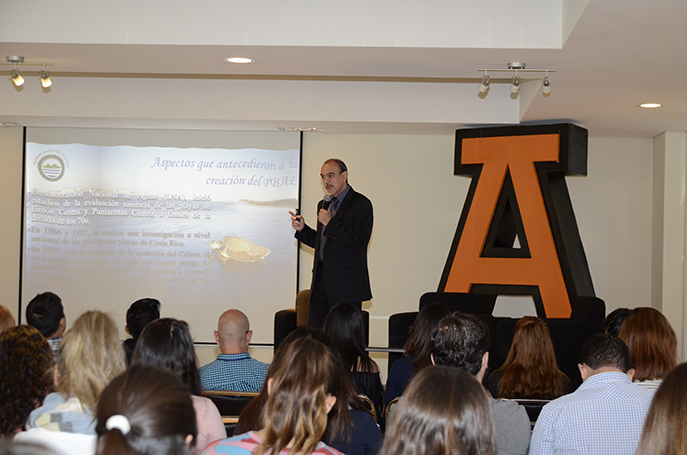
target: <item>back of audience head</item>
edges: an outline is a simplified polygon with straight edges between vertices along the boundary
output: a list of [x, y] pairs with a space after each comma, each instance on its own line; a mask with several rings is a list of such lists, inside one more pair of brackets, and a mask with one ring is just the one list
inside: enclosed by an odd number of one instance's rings
[[436, 302], [432, 302], [423, 306], [420, 310], [413, 324], [410, 335], [404, 347], [404, 351], [406, 355], [414, 358], [415, 368], [416, 372], [425, 367], [431, 364], [430, 356], [431, 352], [431, 335], [433, 330], [441, 319], [451, 314], [449, 307], [444, 303]]
[[131, 366], [128, 371], [114, 379], [103, 391], [96, 411], [98, 443], [96, 455], [191, 455], [191, 449], [197, 436], [195, 411], [187, 387], [172, 373], [164, 369], [141, 365]]
[[310, 454], [316, 449], [327, 427], [327, 414], [336, 401], [336, 394], [342, 375], [335, 372], [341, 371], [336, 355], [323, 344], [311, 338], [300, 338], [289, 344], [284, 352], [282, 364], [268, 381], [268, 397], [263, 418], [265, 437], [254, 453], [260, 455], [268, 452], [278, 453], [289, 444], [291, 453]]
[[160, 310], [161, 304], [159, 300], [152, 298], [144, 298], [138, 300], [131, 304], [126, 314], [126, 330], [135, 340], [139, 337], [144, 327], [150, 322], [160, 318]]
[[503, 374], [498, 386], [500, 396], [507, 398], [531, 398], [550, 399], [563, 395], [567, 386], [567, 377], [558, 368], [553, 345], [548, 327], [544, 321], [537, 317], [525, 316], [515, 324], [513, 341], [505, 363], [499, 370]]
[[106, 385], [126, 368], [125, 355], [120, 343], [118, 330], [114, 321], [110, 316], [102, 312], [96, 310], [85, 312], [76, 319], [69, 330], [65, 334], [59, 349], [56, 377], [57, 389], [66, 399], [73, 395], [91, 411], [95, 409], [100, 394]]
[[26, 422], [30, 412], [42, 403], [50, 388], [52, 380], [48, 373], [52, 365], [52, 351], [46, 339], [33, 327], [26, 325], [20, 325], [8, 329], [0, 334], [0, 396], [3, 397], [0, 407], [0, 438], [11, 436], [20, 430]]
[[323, 331], [330, 337], [335, 348], [339, 353], [345, 369], [349, 371], [360, 366], [361, 371], [371, 371], [374, 369], [373, 364], [365, 348], [364, 333], [364, 322], [362, 313], [354, 304], [343, 302], [332, 307], [325, 320], [323, 327]]
[[10, 310], [0, 304], [0, 334], [8, 328], [16, 326], [16, 322]]
[[655, 394], [646, 418], [641, 438], [636, 453], [638, 455], [683, 455], [687, 453], [687, 389], [685, 385], [687, 381], [687, 363], [682, 363], [668, 373]]
[[674, 331], [669, 322], [661, 312], [653, 308], [645, 307], [632, 309], [623, 322], [618, 336], [628, 345], [631, 355], [632, 367], [635, 371], [634, 379], [638, 381], [654, 380], [661, 379], [678, 364], [677, 349], [677, 339]]
[[618, 336], [623, 322], [626, 317], [630, 311], [628, 308], [618, 308], [607, 315], [603, 322], [604, 332], [617, 337]]
[[[597, 372], [610, 370], [628, 373], [630, 369], [630, 353], [626, 344], [619, 338], [606, 334], [597, 333], [591, 336], [583, 345], [580, 357], [580, 370], [582, 375], [582, 379], [585, 380], [591, 375]], [[585, 371], [585, 367], [587, 367], [590, 371]]]
[[477, 381], [464, 370], [446, 366], [430, 366], [416, 374], [395, 408], [380, 455], [395, 455], [399, 454], [416, 455], [495, 455], [497, 450], [494, 426], [486, 393]]
[[42, 335], [46, 338], [61, 336], [66, 327], [66, 320], [62, 303], [60, 297], [51, 292], [45, 292], [35, 296], [29, 303], [26, 309], [26, 314], [27, 324], [37, 328]]
[[218, 329], [214, 333], [215, 339], [220, 348], [220, 351], [224, 354], [238, 354], [248, 351], [253, 332], [250, 329], [249, 321], [246, 315], [238, 309], [231, 309], [224, 312], [220, 317], [218, 321]]
[[485, 357], [489, 347], [489, 330], [485, 323], [472, 314], [460, 313], [455, 313], [439, 321], [432, 334], [431, 340], [432, 348], [432, 357], [436, 365], [452, 366], [464, 369], [473, 376], [477, 376], [484, 367]]
[[177, 375], [193, 395], [201, 395], [200, 381], [194, 345], [189, 326], [186, 322], [171, 318], [162, 318], [150, 322], [144, 329], [140, 336], [133, 354], [132, 365], [146, 365], [169, 369]]
[[266, 377], [265, 384], [259, 395], [246, 406], [240, 416], [236, 434], [259, 429], [263, 428], [263, 419], [265, 407], [268, 397], [267, 384], [277, 371], [284, 367], [286, 359], [285, 354], [288, 348], [294, 341], [304, 338], [308, 338], [323, 343], [336, 358], [330, 365], [332, 369], [329, 374], [339, 376], [338, 386], [333, 394], [337, 400], [329, 414], [329, 422], [327, 433], [331, 439], [342, 438], [347, 441], [350, 436], [350, 420], [349, 409], [365, 410], [364, 405], [354, 390], [339, 358], [332, 345], [331, 339], [321, 330], [308, 327], [304, 327], [291, 332], [281, 343], [275, 352]]

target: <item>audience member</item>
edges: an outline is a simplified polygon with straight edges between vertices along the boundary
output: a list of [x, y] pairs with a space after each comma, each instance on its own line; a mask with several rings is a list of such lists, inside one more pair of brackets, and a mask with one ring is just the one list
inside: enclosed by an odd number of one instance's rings
[[285, 351], [283, 364], [268, 381], [268, 397], [265, 407], [262, 429], [216, 442], [206, 448], [202, 455], [236, 455], [250, 453], [261, 455], [267, 454], [278, 455], [340, 454], [340, 452], [324, 444], [321, 439], [326, 430], [328, 420], [327, 415], [337, 401], [336, 391], [341, 379], [341, 375], [333, 375], [329, 373], [336, 370], [337, 356], [323, 344], [311, 338], [301, 338], [290, 343]]
[[494, 425], [486, 393], [477, 381], [462, 369], [445, 366], [430, 366], [416, 374], [400, 400], [389, 423], [381, 455], [497, 455]]
[[[267, 380], [273, 376], [275, 372], [284, 367], [286, 349], [294, 341], [301, 338], [311, 338], [327, 346], [336, 357], [336, 362], [329, 364], [334, 370], [330, 371], [328, 375], [340, 377], [340, 381], [335, 393], [336, 402], [328, 415], [328, 422], [327, 429], [322, 440], [328, 445], [347, 455], [376, 455], [381, 447], [382, 443], [382, 437], [380, 429], [353, 388], [340, 360], [337, 353], [333, 348], [331, 340], [322, 330], [306, 327], [291, 332], [282, 342], [275, 353], [274, 357], [267, 374]], [[240, 416], [238, 425], [235, 430], [235, 434], [239, 434], [258, 430], [263, 428], [264, 409], [268, 398], [268, 389], [265, 385], [259, 395], [246, 406]]]
[[613, 336], [618, 337], [622, 324], [624, 320], [630, 311], [628, 308], [618, 308], [607, 315], [603, 322], [604, 332]]
[[664, 379], [654, 396], [645, 421], [643, 430], [636, 453], [638, 455], [682, 455], [687, 454], [687, 387], [687, 363], [682, 363], [673, 369]]
[[382, 420], [382, 410], [384, 393], [378, 365], [369, 356], [365, 348], [364, 335], [364, 325], [362, 313], [356, 306], [350, 303], [340, 303], [331, 308], [324, 322], [323, 330], [331, 339], [336, 350], [340, 355], [344, 368], [348, 372], [354, 389], [360, 394], [367, 396], [372, 402], [378, 417], [378, 422]]
[[5, 330], [11, 327], [16, 326], [16, 322], [10, 310], [0, 304], [0, 334]]
[[488, 388], [494, 397], [499, 397], [511, 399], [527, 398], [536, 399], [554, 399], [564, 394], [567, 390], [570, 381], [564, 373], [559, 370], [549, 330], [545, 322], [537, 317], [527, 316], [520, 319], [515, 325], [513, 340], [506, 360], [502, 367], [490, 374], [487, 381]]
[[132, 355], [138, 339], [144, 327], [150, 322], [160, 318], [160, 301], [153, 298], [144, 298], [138, 300], [131, 304], [126, 314], [126, 323], [125, 330], [132, 338], [123, 341], [123, 346], [126, 354], [127, 364], [130, 364]]
[[52, 453], [43, 445], [31, 443], [23, 443], [10, 440], [4, 440], [0, 439], [0, 455], [44, 455]]
[[630, 359], [629, 349], [622, 340], [607, 334], [595, 334], [583, 345], [579, 367], [583, 382], [575, 392], [557, 399], [544, 406], [535, 426], [532, 438], [530, 455], [568, 454], [607, 455], [634, 455], [653, 392], [636, 386], [631, 380]]
[[227, 436], [221, 416], [217, 408], [211, 400], [201, 396], [200, 382], [195, 351], [188, 324], [173, 318], [162, 318], [150, 322], [144, 329], [140, 336], [132, 358], [132, 365], [145, 365], [166, 368], [176, 374], [187, 387], [192, 399], [195, 411], [198, 430], [197, 433], [196, 446], [200, 451], [210, 443]]
[[70, 329], [65, 334], [60, 346], [54, 375], [57, 393], [49, 393], [41, 406], [30, 414], [27, 425], [29, 430], [14, 437], [25, 441], [43, 443], [59, 454], [80, 455], [93, 455], [95, 448], [95, 425], [94, 412], [101, 392], [112, 379], [125, 370], [125, 357], [114, 320], [109, 316], [99, 311], [88, 311], [77, 318]]
[[404, 347], [404, 357], [394, 362], [391, 367], [386, 384], [385, 399], [385, 405], [397, 397], [401, 396], [414, 374], [427, 366], [431, 365], [431, 335], [432, 331], [439, 321], [451, 313], [449, 307], [443, 303], [433, 302], [425, 305], [421, 308], [414, 322], [408, 339]]
[[197, 433], [194, 407], [187, 387], [172, 373], [167, 370], [148, 366], [137, 365], [131, 367], [127, 372], [115, 378], [103, 392], [99, 401], [96, 414], [97, 420], [96, 430], [98, 437], [97, 455], [119, 455], [123, 454], [142, 455], [192, 455]]
[[201, 386], [203, 390], [223, 390], [256, 392], [262, 389], [269, 365], [251, 358], [248, 351], [253, 332], [250, 328], [248, 319], [245, 314], [236, 309], [230, 309], [221, 315], [218, 322], [218, 329], [214, 333], [215, 339], [220, 348], [220, 353], [215, 361], [200, 368], [200, 374]]
[[37, 295], [30, 301], [26, 309], [26, 316], [27, 324], [38, 329], [41, 334], [47, 339], [52, 349], [55, 356], [57, 356], [59, 346], [66, 328], [66, 320], [62, 303], [60, 297], [50, 291]]
[[30, 412], [42, 403], [51, 386], [51, 379], [48, 371], [52, 365], [52, 350], [43, 336], [33, 327], [26, 325], [21, 325], [6, 329], [0, 335], [0, 395], [2, 402], [0, 406], [0, 438], [9, 437], [20, 431], [27, 421]]
[[623, 322], [618, 336], [626, 343], [630, 351], [631, 361], [631, 366], [634, 370], [634, 380], [637, 385], [655, 390], [659, 386], [661, 381], [678, 363], [676, 334], [668, 321], [660, 311], [649, 307], [633, 308]]
[[[432, 333], [432, 359], [435, 364], [462, 368], [476, 378], [478, 382], [482, 383], [488, 364], [489, 331], [485, 323], [472, 314], [455, 313], [441, 320]], [[518, 454], [522, 455], [527, 453], [530, 441], [530, 420], [525, 409], [516, 402], [488, 397], [493, 416], [499, 455]]]

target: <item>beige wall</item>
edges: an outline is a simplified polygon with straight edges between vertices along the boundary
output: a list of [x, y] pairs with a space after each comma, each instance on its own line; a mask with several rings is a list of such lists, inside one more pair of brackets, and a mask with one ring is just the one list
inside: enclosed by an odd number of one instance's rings
[[[351, 185], [372, 200], [375, 212], [375, 224], [369, 250], [369, 261], [374, 299], [363, 306], [371, 313], [371, 345], [385, 347], [387, 339], [387, 316], [394, 313], [415, 310], [421, 293], [436, 290], [470, 182], [466, 177], [453, 175], [454, 135], [309, 134], [304, 135], [302, 212], [308, 222], [314, 222], [316, 203], [323, 195], [319, 178], [320, 164], [329, 157], [340, 157], [349, 165]], [[650, 305], [652, 300], [652, 193], [653, 145], [650, 139], [591, 138], [589, 144], [589, 171], [587, 177], [569, 177], [567, 181], [597, 295], [607, 301], [607, 309]], [[3, 190], [0, 258], [0, 300], [16, 312], [20, 250], [21, 128], [0, 128], [0, 184]], [[312, 252], [306, 247], [301, 251], [300, 288], [310, 287]], [[197, 349], [202, 365], [215, 358], [216, 347], [202, 346]], [[272, 349], [256, 347], [252, 353], [264, 360], [269, 360]], [[383, 356], [377, 356], [384, 369]]]

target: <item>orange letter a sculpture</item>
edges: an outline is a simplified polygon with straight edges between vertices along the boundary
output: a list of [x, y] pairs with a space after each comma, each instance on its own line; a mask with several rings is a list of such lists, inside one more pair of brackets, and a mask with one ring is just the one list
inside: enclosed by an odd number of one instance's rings
[[587, 175], [587, 130], [570, 124], [540, 126], [506, 127], [460, 130], [456, 132], [455, 175], [472, 175], [472, 181], [439, 287], [439, 292], [471, 292], [487, 295], [492, 310], [498, 295], [532, 295], [539, 317], [569, 318], [575, 299], [579, 296], [595, 296], [592, 282], [565, 180], [565, 175]]

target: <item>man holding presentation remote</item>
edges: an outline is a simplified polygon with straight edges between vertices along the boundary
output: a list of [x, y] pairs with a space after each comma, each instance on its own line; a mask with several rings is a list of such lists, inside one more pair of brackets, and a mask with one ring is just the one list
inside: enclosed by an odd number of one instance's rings
[[328, 159], [322, 166], [320, 176], [327, 194], [318, 204], [318, 218], [316, 231], [308, 226], [301, 215], [291, 212], [292, 225], [296, 231], [295, 236], [298, 240], [315, 249], [308, 326], [321, 329], [325, 319], [331, 307], [340, 302], [349, 302], [354, 304], [360, 309], [363, 301], [372, 298], [367, 262], [367, 248], [371, 235], [373, 224], [373, 211], [371, 201], [362, 194], [355, 192], [348, 182], [348, 172], [345, 163], [339, 159]]

